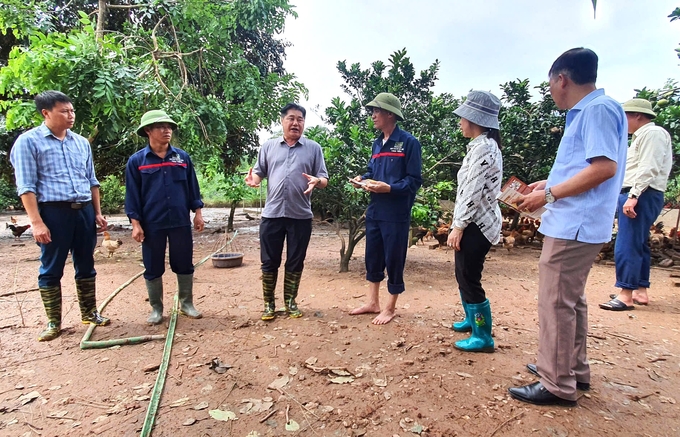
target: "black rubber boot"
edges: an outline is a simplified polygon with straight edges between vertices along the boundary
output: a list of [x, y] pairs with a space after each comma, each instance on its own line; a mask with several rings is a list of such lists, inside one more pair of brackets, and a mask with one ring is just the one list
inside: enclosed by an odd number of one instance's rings
[[290, 318], [298, 318], [303, 315], [296, 304], [296, 300], [300, 283], [302, 272], [290, 272], [286, 271], [284, 279], [284, 297], [285, 309]]
[[275, 318], [275, 290], [277, 282], [278, 270], [273, 272], [262, 272], [262, 282], [263, 292], [264, 310], [261, 316], [261, 320], [268, 321]]
[[179, 302], [180, 304], [180, 314], [184, 315], [190, 318], [197, 319], [202, 318], [202, 314], [194, 308], [193, 301], [193, 274], [177, 274]]
[[163, 318], [163, 283], [161, 277], [154, 279], [145, 281], [149, 299], [149, 302], [152, 308], [152, 310], [146, 322], [150, 325], [156, 325], [161, 323]]
[[60, 285], [50, 287], [42, 287], [39, 289], [41, 297], [45, 310], [48, 321], [46, 329], [41, 332], [38, 337], [38, 341], [50, 341], [58, 337], [61, 333], [60, 327], [62, 311], [62, 302], [61, 289]]
[[96, 277], [91, 277], [93, 278], [76, 279], [76, 288], [81, 314], [81, 320], [83, 324], [94, 324], [100, 326], [105, 326], [110, 323], [110, 319], [102, 316], [99, 313], [96, 306], [96, 284], [95, 286]]

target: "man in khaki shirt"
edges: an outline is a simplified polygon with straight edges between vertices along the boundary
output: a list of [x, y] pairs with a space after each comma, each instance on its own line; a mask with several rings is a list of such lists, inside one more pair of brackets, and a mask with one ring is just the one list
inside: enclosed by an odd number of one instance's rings
[[649, 230], [658, 216], [664, 204], [664, 194], [672, 164], [672, 147], [670, 135], [666, 130], [651, 121], [657, 116], [652, 110], [651, 103], [645, 99], [635, 98], [623, 104], [628, 123], [628, 131], [632, 136], [632, 142], [628, 149], [625, 175], [618, 205], [618, 232], [615, 246], [616, 286], [622, 290], [607, 303], [600, 304], [601, 309], [615, 311], [634, 310], [634, 304], [647, 305], [649, 301], [647, 291], [649, 287], [650, 267]]

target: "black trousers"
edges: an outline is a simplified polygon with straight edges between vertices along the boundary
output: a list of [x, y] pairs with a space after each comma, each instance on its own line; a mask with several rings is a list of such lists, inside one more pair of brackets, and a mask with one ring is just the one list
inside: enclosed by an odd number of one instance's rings
[[262, 218], [260, 226], [261, 268], [263, 272], [273, 272], [277, 271], [281, 264], [283, 247], [285, 238], [287, 245], [287, 254], [285, 266], [285, 271], [292, 272], [302, 272], [304, 267], [304, 262], [312, 231], [312, 219], [272, 218]]
[[479, 228], [475, 223], [471, 223], [465, 228], [460, 244], [461, 250], [455, 252], [455, 275], [464, 301], [469, 304], [476, 304], [484, 302], [486, 299], [485, 292], [481, 284], [481, 280], [485, 257], [492, 245], [483, 234]]

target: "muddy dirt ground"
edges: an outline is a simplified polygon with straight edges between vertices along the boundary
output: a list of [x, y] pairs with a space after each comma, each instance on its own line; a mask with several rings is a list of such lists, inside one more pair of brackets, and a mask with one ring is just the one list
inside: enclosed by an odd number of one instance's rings
[[[510, 399], [506, 388], [536, 381], [525, 369], [525, 363], [535, 362], [537, 349], [537, 263], [541, 248], [494, 249], [485, 264], [484, 281], [492, 307], [496, 352], [492, 354], [461, 353], [453, 348], [453, 342], [465, 336], [448, 329], [462, 314], [453, 273], [453, 253], [442, 249], [431, 250], [419, 243], [408, 251], [406, 291], [398, 300], [398, 317], [386, 326], [372, 326], [370, 316], [348, 316], [348, 311], [366, 301], [362, 242], [347, 274], [338, 273], [339, 241], [331, 225], [315, 224], [299, 295], [302, 319], [277, 318], [270, 323], [260, 322], [261, 300], [257, 222], [238, 215], [239, 232], [229, 250], [245, 253], [243, 266], [227, 269], [214, 268], [209, 261], [195, 270], [195, 305], [205, 316], [199, 321], [178, 317], [168, 369], [152, 435], [157, 436], [429, 436], [680, 436], [680, 323], [680, 288], [674, 287], [670, 269], [652, 269], [651, 305], [620, 313], [602, 311], [596, 306], [613, 291], [614, 273], [612, 265], [594, 265], [587, 287], [590, 326], [588, 350], [593, 375], [591, 392], [582, 393], [576, 408], [536, 407]], [[11, 294], [36, 287], [39, 251], [28, 232], [17, 243], [8, 230], [0, 235], [0, 436], [135, 436], [141, 431], [166, 344], [161, 340], [101, 349], [80, 350], [79, 343], [88, 328], [80, 323], [70, 262], [62, 284], [64, 298], [63, 335], [52, 342], [38, 343], [35, 338], [46, 322], [38, 291]], [[103, 312], [113, 324], [95, 329], [92, 340], [165, 334], [176, 281], [171, 271], [164, 276], [166, 313], [164, 324], [150, 328], [145, 322], [149, 309], [142, 277], [116, 295]], [[125, 243], [111, 258], [96, 252], [99, 303], [142, 269], [140, 246], [131, 239], [128, 228], [110, 232]], [[224, 233], [215, 233], [225, 222], [227, 211], [206, 209], [207, 230], [195, 236], [195, 263], [216, 250], [225, 240]], [[126, 226], [124, 216], [109, 217], [110, 223]], [[213, 419], [212, 414], [234, 415], [231, 421]], [[213, 358], [224, 366], [211, 370]], [[9, 221], [9, 213], [0, 215], [0, 222]], [[281, 283], [276, 292], [281, 302]]]

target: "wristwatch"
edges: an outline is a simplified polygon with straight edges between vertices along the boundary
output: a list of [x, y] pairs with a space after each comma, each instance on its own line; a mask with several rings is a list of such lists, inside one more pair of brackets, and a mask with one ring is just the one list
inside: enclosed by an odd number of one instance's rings
[[555, 202], [556, 200], [556, 199], [551, 192], [551, 188], [546, 188], [545, 191], [545, 199], [548, 204], [551, 204]]

